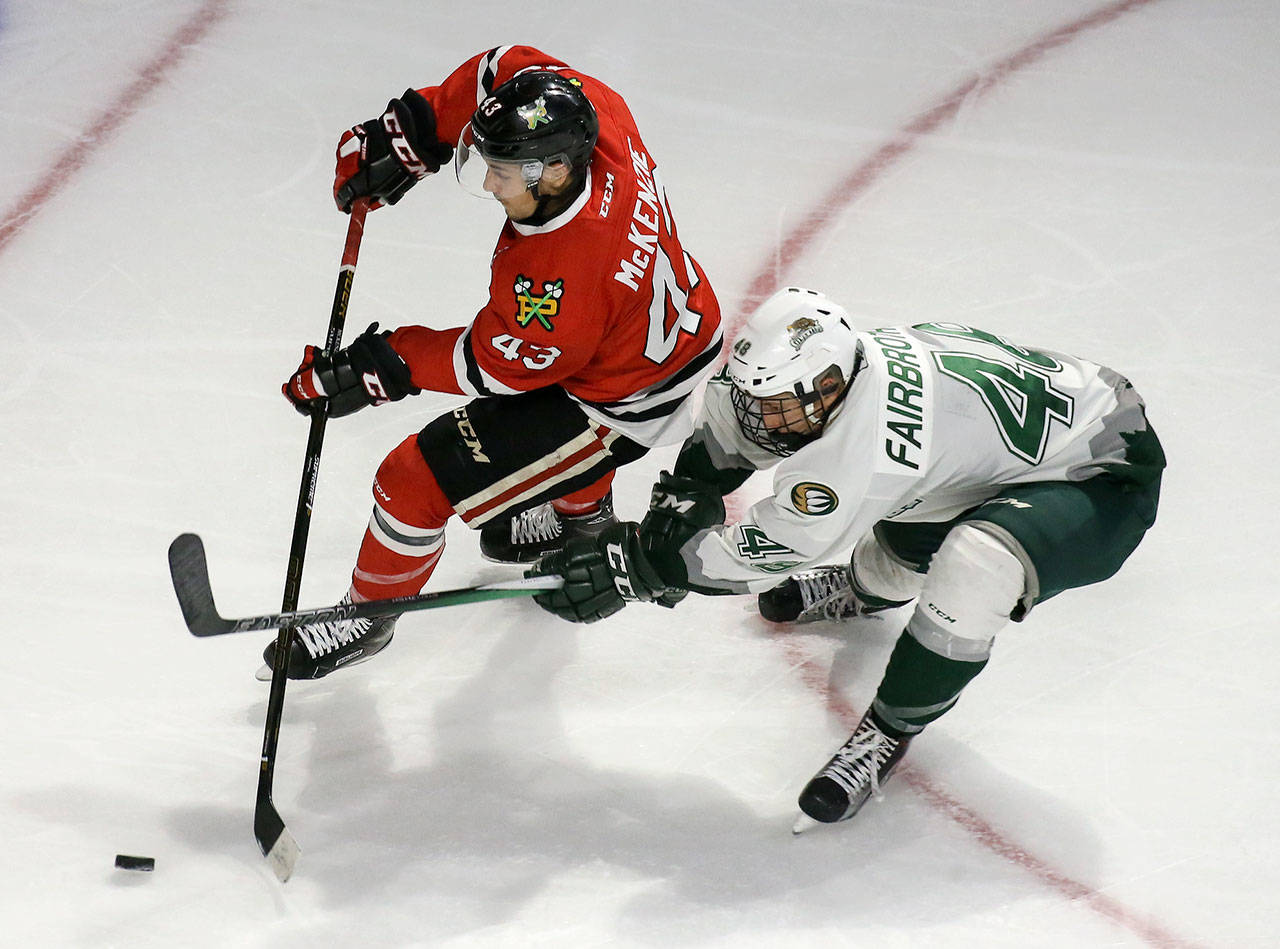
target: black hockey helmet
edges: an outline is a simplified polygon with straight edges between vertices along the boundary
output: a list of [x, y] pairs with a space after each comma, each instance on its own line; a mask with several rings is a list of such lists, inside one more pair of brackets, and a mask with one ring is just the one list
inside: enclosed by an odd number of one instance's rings
[[587, 168], [598, 134], [599, 122], [594, 108], [576, 81], [549, 70], [539, 70], [521, 74], [500, 85], [476, 110], [460, 138], [457, 155], [459, 171], [472, 151], [486, 160], [520, 165], [525, 182], [533, 184], [540, 178], [544, 167], [561, 162], [568, 164], [578, 174]]

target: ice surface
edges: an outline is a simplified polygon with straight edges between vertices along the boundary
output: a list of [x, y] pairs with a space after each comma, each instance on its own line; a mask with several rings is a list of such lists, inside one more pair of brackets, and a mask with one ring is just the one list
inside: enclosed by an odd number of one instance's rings
[[[411, 946], [1271, 946], [1280, 936], [1277, 560], [1277, 427], [1267, 393], [1278, 380], [1280, 278], [1280, 8], [1268, 0], [1158, 0], [1094, 6], [1066, 0], [564, 3], [546, 10], [496, 3], [7, 0], [0, 24], [0, 545], [8, 650], [0, 675], [0, 943], [48, 947]], [[407, 616], [389, 652], [343, 676], [289, 687], [275, 800], [304, 851], [293, 880], [281, 887], [258, 853], [250, 829], [267, 688], [254, 680], [262, 636], [199, 641], [184, 633], [164, 568], [167, 543], [182, 530], [204, 535], [220, 606], [227, 615], [275, 610], [283, 582], [306, 426], [277, 393], [304, 344], [323, 337], [345, 225], [328, 198], [336, 136], [408, 86], [436, 82], [472, 52], [517, 40], [535, 44], [601, 76], [627, 96], [662, 170], [686, 245], [711, 275], [732, 328], [752, 287], [785, 282], [822, 287], [870, 324], [950, 318], [1097, 359], [1127, 373], [1143, 394], [1170, 458], [1159, 523], [1117, 579], [1052, 601], [1001, 636], [993, 661], [954, 710], [918, 740], [885, 799], [850, 824], [791, 836], [797, 791], [841, 742], [872, 694], [896, 632], [889, 622], [783, 631], [757, 619], [747, 598], [691, 598], [672, 614], [634, 606], [609, 622], [578, 629], [512, 601]], [[352, 297], [348, 337], [370, 322], [461, 325], [482, 301], [499, 214], [441, 176], [370, 219]], [[370, 476], [386, 450], [457, 400], [428, 395], [329, 425], [301, 605], [340, 597], [368, 514]], [[475, 535], [454, 528], [432, 587], [463, 586], [511, 574], [478, 559]], [[623, 516], [641, 515], [664, 450], [622, 472], [615, 495]], [[150, 875], [113, 870], [116, 852], [154, 855]]]

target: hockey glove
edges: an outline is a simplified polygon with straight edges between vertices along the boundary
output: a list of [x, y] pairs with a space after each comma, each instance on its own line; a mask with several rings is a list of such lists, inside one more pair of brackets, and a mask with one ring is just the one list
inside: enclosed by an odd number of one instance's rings
[[378, 323], [374, 323], [348, 346], [331, 355], [307, 345], [302, 363], [281, 390], [300, 413], [309, 414], [316, 401], [322, 398], [328, 399], [327, 412], [328, 417], [343, 417], [367, 406], [399, 400], [410, 394], [418, 394], [421, 390], [413, 385], [407, 364], [388, 342], [389, 331], [377, 332]]
[[665, 585], [648, 562], [641, 548], [635, 522], [623, 522], [611, 526], [595, 537], [574, 537], [567, 541], [563, 549], [544, 556], [526, 574], [530, 576], [559, 575], [565, 580], [563, 588], [534, 595], [534, 600], [546, 610], [571, 622], [591, 623], [616, 613], [629, 601], [651, 602], [660, 599], [666, 591]]
[[338, 208], [348, 214], [354, 199], [368, 197], [372, 208], [397, 203], [407, 190], [428, 174], [434, 173], [452, 157], [453, 147], [437, 140], [435, 113], [430, 102], [414, 89], [407, 89], [401, 98], [391, 100], [381, 116], [355, 126], [343, 134], [337, 147], [337, 160], [333, 193]]
[[640, 526], [639, 533], [642, 548], [647, 558], [668, 588], [666, 595], [658, 601], [671, 607], [687, 593], [687, 571], [679, 550], [698, 532], [724, 523], [725, 513], [723, 499], [718, 489], [703, 481], [662, 471], [651, 492], [650, 509]]

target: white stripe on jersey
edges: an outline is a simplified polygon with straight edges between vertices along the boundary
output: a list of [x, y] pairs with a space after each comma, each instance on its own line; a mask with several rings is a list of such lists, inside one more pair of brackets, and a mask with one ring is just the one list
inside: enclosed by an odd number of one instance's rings
[[[714, 371], [723, 336], [723, 329], [719, 328], [702, 352], [676, 373], [623, 400], [605, 404], [597, 404], [584, 401], [570, 394], [589, 418], [622, 433], [632, 440], [648, 447], [656, 447], [682, 441], [693, 433], [693, 408], [690, 397]], [[705, 357], [709, 357], [699, 370], [695, 365]]]
[[[606, 451], [619, 435], [612, 431], [602, 434], [595, 430], [585, 432], [564, 445], [534, 461], [481, 491], [457, 502], [454, 507], [458, 514], [465, 519], [467, 512], [486, 504], [494, 498], [526, 481], [530, 482], [529, 488], [509, 499], [508, 504], [528, 498], [545, 491], [551, 482], [566, 479], [599, 463], [601, 459], [601, 452], [590, 452], [578, 463], [556, 474], [553, 478], [539, 477], [568, 458], [588, 447], [599, 438]], [[476, 526], [480, 521], [470, 521], [471, 526]]]
[[[455, 343], [452, 359], [456, 380], [465, 395], [476, 397], [503, 395], [516, 395], [523, 391], [509, 387], [487, 373], [475, 362], [469, 364], [466, 358], [466, 347], [470, 339], [473, 326], [468, 326]], [[472, 381], [468, 365], [473, 365], [480, 378], [478, 385]]]
[[478, 107], [491, 93], [491, 89], [485, 88], [492, 85], [497, 73], [499, 60], [512, 48], [511, 44], [496, 49], [480, 59], [477, 69], [477, 96], [476, 101]]

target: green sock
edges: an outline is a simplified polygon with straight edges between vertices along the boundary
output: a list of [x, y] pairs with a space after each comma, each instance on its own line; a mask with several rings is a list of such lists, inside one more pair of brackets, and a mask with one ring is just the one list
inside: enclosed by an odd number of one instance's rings
[[985, 667], [987, 660], [971, 661], [947, 658], [925, 648], [908, 631], [904, 631], [895, 645], [872, 707], [872, 714], [878, 726], [895, 737], [914, 734], [942, 715], [954, 705], [965, 686]]

